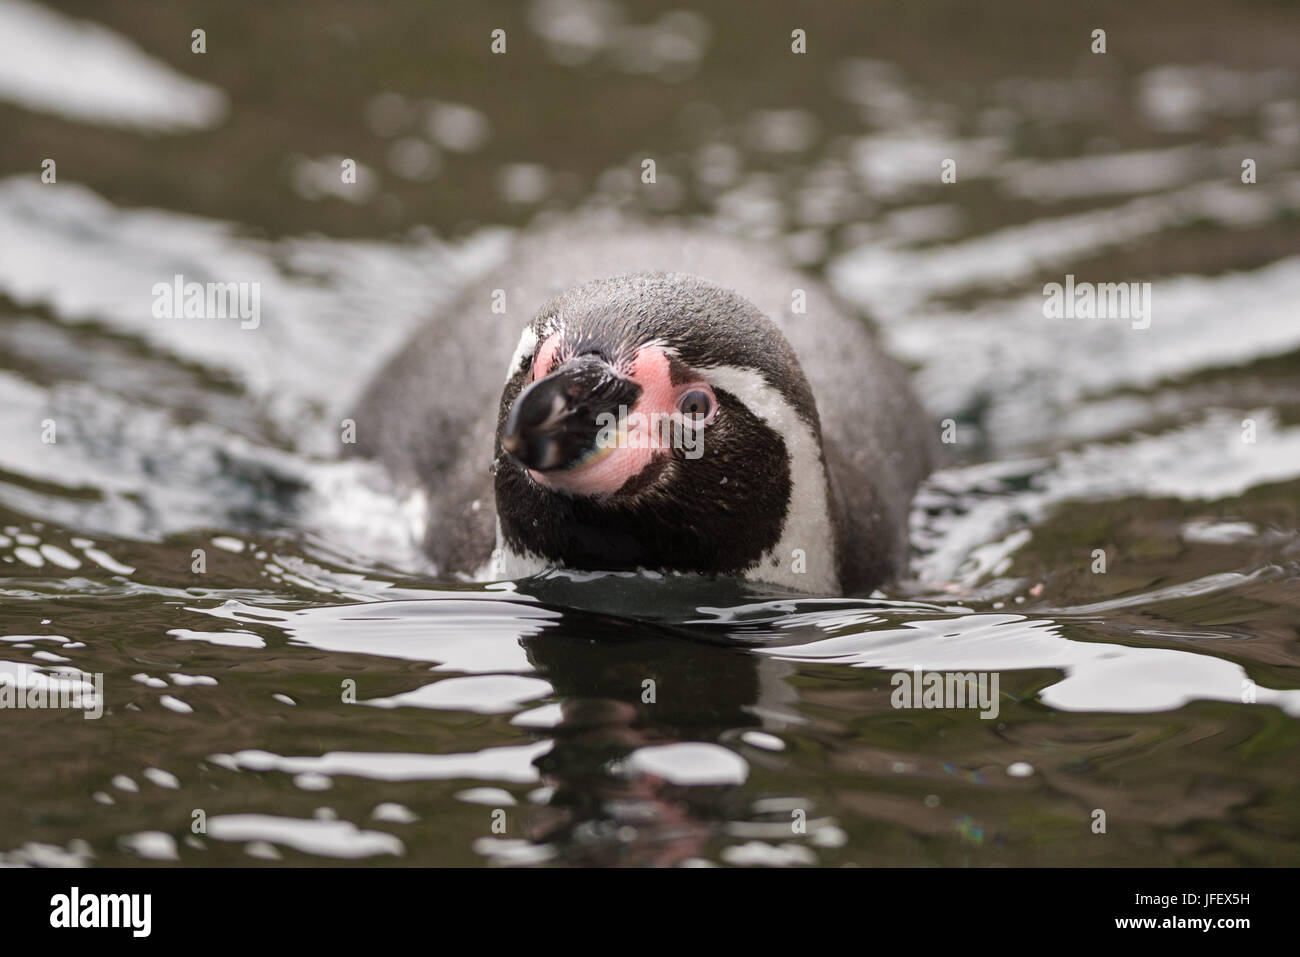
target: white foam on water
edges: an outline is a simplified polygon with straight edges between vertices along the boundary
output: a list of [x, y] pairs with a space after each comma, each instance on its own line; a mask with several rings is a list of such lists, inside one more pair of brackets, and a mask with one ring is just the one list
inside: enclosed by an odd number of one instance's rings
[[[33, 111], [52, 113], [78, 122], [181, 133], [215, 126], [226, 116], [229, 107], [225, 93], [212, 85], [186, 77], [114, 31], [90, 21], [69, 17], [27, 0], [0, 0], [0, 98]], [[189, 51], [189, 37], [176, 38]]]
[[[913, 574], [929, 582], [956, 581], [969, 587], [996, 570], [995, 566], [1030, 539], [1012, 532], [1025, 531], [1067, 504], [1134, 498], [1172, 497], [1186, 501], [1212, 501], [1235, 497], [1256, 486], [1300, 478], [1300, 427], [1283, 427], [1272, 410], [1262, 409], [1246, 413], [1256, 424], [1254, 443], [1243, 442], [1242, 415], [1216, 412], [1186, 426], [1125, 441], [1091, 445], [1063, 452], [1050, 464], [1042, 460], [1024, 463], [1021, 470], [1004, 469], [1000, 474], [1019, 485], [1028, 476], [1028, 487], [1015, 489], [991, 478], [998, 473], [985, 466], [947, 470], [932, 477], [918, 502], [922, 507], [938, 505], [948, 495], [953, 508], [921, 520], [917, 536], [927, 550], [914, 561]], [[1006, 535], [1006, 548], [987, 555], [979, 549]]]
[[1152, 279], [1150, 327], [1134, 328], [1132, 319], [1047, 319], [1043, 313], [1045, 298], [1041, 292], [983, 303], [967, 311], [928, 311], [889, 330], [895, 353], [920, 365], [915, 382], [928, 407], [939, 416], [955, 415], [977, 403], [988, 402], [984, 428], [994, 447], [1002, 451], [1046, 440], [1058, 443], [1139, 424], [1152, 410], [1147, 402], [1131, 398], [1095, 405], [1092, 399], [1122, 389], [1152, 389], [1163, 381], [1189, 377], [1201, 371], [1231, 368], [1300, 349], [1300, 257], [1289, 257], [1254, 270], [1212, 277], [1186, 276]]
[[898, 129], [862, 137], [853, 144], [853, 164], [869, 193], [887, 198], [895, 198], [917, 187], [929, 187], [938, 183], [943, 163], [958, 157], [962, 161], [957, 171], [961, 180], [984, 178], [994, 174], [1009, 145], [1003, 139], [996, 137], [961, 139], [948, 136], [942, 128], [919, 127], [914, 129]]
[[380, 855], [402, 856], [405, 852], [404, 842], [394, 836], [383, 832], [362, 830], [349, 821], [306, 819], [260, 814], [234, 814], [209, 817], [206, 832], [213, 840], [238, 842], [259, 841], [283, 845], [307, 853], [336, 858], [359, 858]]
[[145, 831], [123, 836], [118, 840], [122, 847], [137, 854], [142, 857], [153, 860], [179, 860], [178, 848], [175, 839], [169, 834], [159, 831]]
[[281, 756], [265, 751], [252, 750], [237, 752], [232, 757], [241, 770], [262, 772], [279, 771], [292, 774], [317, 773], [329, 776], [346, 775], [382, 781], [412, 781], [457, 779], [462, 778], [527, 783], [541, 780], [533, 761], [553, 748], [553, 741], [544, 741], [526, 745], [485, 748], [477, 752], [445, 754], [350, 752], [330, 752], [320, 756]]
[[480, 787], [457, 792], [455, 797], [459, 800], [469, 803], [494, 807], [516, 806], [518, 802], [509, 792], [501, 788], [487, 787]]
[[[357, 552], [408, 568], [422, 568], [423, 511], [418, 498], [400, 499], [373, 463], [310, 463], [297, 453], [337, 456], [339, 419], [379, 365], [443, 302], [503, 254], [507, 232], [487, 231], [453, 247], [435, 241], [357, 242], [311, 238], [269, 242], [247, 239], [234, 224], [157, 210], [117, 208], [84, 186], [61, 181], [55, 189], [17, 176], [0, 181], [0, 292], [23, 306], [45, 308], [66, 323], [94, 322], [239, 384], [247, 391], [249, 416], [268, 413], [297, 451], [291, 454], [231, 432], [213, 422], [178, 423], [168, 408], [146, 405], [86, 383], [60, 382], [46, 389], [11, 372], [0, 372], [0, 403], [12, 413], [0, 418], [0, 468], [65, 489], [94, 490], [100, 494], [72, 496], [21, 485], [4, 487], [6, 505], [70, 526], [122, 536], [152, 536], [203, 526], [236, 527], [222, 513], [264, 514], [273, 524], [283, 522], [274, 505], [238, 477], [264, 474], [310, 490], [299, 523], [356, 547]], [[154, 285], [171, 283], [177, 274], [187, 282], [257, 283], [262, 311], [257, 328], [244, 329], [238, 319], [157, 318], [153, 312]], [[132, 572], [99, 549], [87, 557], [118, 575]], [[300, 587], [335, 587], [335, 583], [298, 575]], [[45, 557], [23, 553], [32, 563], [64, 560], [61, 552]], [[47, 421], [56, 428], [57, 441], [45, 442]]]
[[522, 599], [510, 601], [473, 597], [471, 593], [443, 592], [445, 597], [434, 599], [374, 602], [357, 605], [326, 606], [290, 611], [262, 608], [231, 601], [215, 608], [190, 608], [186, 610], [234, 621], [253, 621], [284, 630], [293, 642], [325, 650], [438, 663], [436, 670], [475, 674], [527, 674], [534, 671], [520, 640], [539, 633], [561, 618], [561, 613]]
[[1174, 710], [1194, 700], [1213, 700], [1242, 704], [1244, 689], [1253, 688], [1257, 704], [1277, 706], [1289, 714], [1300, 716], [1300, 691], [1255, 687], [1239, 664], [1203, 653], [1161, 648], [1136, 648], [1114, 643], [1072, 641], [1062, 634], [1060, 621], [1007, 614], [978, 614], [907, 621], [893, 628], [876, 627], [860, 633], [829, 637], [804, 644], [765, 648], [762, 652], [789, 661], [832, 661], [847, 666], [909, 672], [918, 667], [925, 672], [1001, 672], [1009, 670], [1061, 669], [1066, 675], [1043, 689], [1038, 698], [1050, 707], [1066, 711], [1147, 712]]
[[506, 713], [520, 710], [522, 702], [550, 695], [554, 690], [549, 682], [538, 678], [509, 675], [480, 675], [446, 678], [411, 691], [389, 697], [369, 699], [358, 703], [381, 708], [414, 707], [447, 710], [468, 711], [483, 714]]
[[[1119, 245], [1197, 221], [1211, 221], [1223, 226], [1242, 227], [1267, 222], [1286, 210], [1300, 209], [1300, 175], [1288, 172], [1249, 187], [1211, 180], [1152, 196], [1142, 196], [1114, 206], [1036, 220], [937, 247], [910, 249], [879, 242], [864, 244], [840, 256], [828, 266], [828, 278], [840, 294], [867, 309], [882, 325], [912, 321], [926, 303], [938, 297], [1018, 285], [1045, 269], [1066, 267]], [[1117, 275], [1114, 281], [1140, 278]]]
[[171, 629], [166, 634], [180, 641], [199, 641], [227, 647], [265, 648], [265, 641], [259, 636], [250, 632], [204, 632], [187, 629]]
[[776, 844], [756, 840], [737, 845], [733, 845], [723, 849], [720, 856], [724, 862], [736, 866], [756, 866], [787, 867], [797, 865], [815, 865], [819, 862], [816, 853], [805, 845], [792, 842]]
[[[321, 436], [302, 426], [304, 414], [343, 407], [363, 388], [369, 372], [400, 347], [414, 327], [460, 288], [461, 282], [492, 264], [503, 253], [505, 233], [491, 230], [454, 247], [430, 240], [407, 243], [294, 238], [271, 243], [242, 237], [236, 224], [158, 210], [117, 208], [83, 185], [62, 182], [52, 189], [23, 176], [0, 180], [0, 291], [21, 305], [47, 308], [66, 322], [98, 322], [204, 368], [224, 372], [258, 396], [293, 437], [315, 452], [337, 452], [337, 424]], [[158, 318], [154, 316], [155, 284], [173, 284], [177, 274], [186, 282], [257, 283], [261, 316], [256, 328], [244, 328], [239, 318]]]
[[18, 692], [39, 692], [49, 696], [84, 696], [84, 700], [89, 703], [95, 700], [95, 687], [92, 675], [70, 666], [61, 666], [56, 669], [46, 669], [29, 663], [0, 660], [0, 685], [10, 685]]
[[625, 761], [626, 767], [634, 773], [651, 775], [679, 785], [740, 785], [748, 778], [749, 764], [740, 755], [722, 746], [708, 742], [678, 742], [637, 748]]

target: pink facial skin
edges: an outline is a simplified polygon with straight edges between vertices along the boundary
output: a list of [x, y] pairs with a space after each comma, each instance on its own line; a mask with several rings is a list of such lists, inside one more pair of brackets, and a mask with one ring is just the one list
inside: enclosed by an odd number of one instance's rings
[[551, 372], [556, 364], [557, 355], [561, 341], [561, 335], [558, 331], [549, 335], [536, 352], [532, 368], [532, 381], [537, 381]]
[[[665, 443], [661, 428], [673, 416], [679, 424], [683, 420], [677, 406], [682, 397], [692, 391], [704, 392], [710, 399], [711, 412], [702, 419], [694, 422], [694, 428], [703, 428], [712, 422], [717, 413], [717, 399], [709, 385], [703, 380], [674, 385], [671, 380], [668, 355], [657, 346], [643, 346], [638, 351], [625, 375], [641, 387], [641, 392], [628, 418], [626, 437], [613, 449], [596, 455], [588, 462], [566, 470], [543, 472], [528, 470], [529, 476], [538, 484], [576, 495], [599, 497], [611, 495], [649, 466], [655, 456], [670, 455], [671, 442]], [[552, 371], [560, 344], [560, 333], [553, 333], [538, 350], [533, 368], [534, 381]]]

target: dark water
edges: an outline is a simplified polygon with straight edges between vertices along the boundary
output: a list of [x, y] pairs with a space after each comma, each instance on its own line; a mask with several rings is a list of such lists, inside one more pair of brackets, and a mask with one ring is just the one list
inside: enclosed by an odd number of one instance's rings
[[[722, 2], [669, 14], [643, 3], [254, 4], [0, 1], [0, 683], [28, 687], [103, 676], [103, 717], [67, 710], [1, 710], [0, 864], [376, 864], [1300, 864], [1300, 35], [1289, 3], [1001, 4], [997, 14], [957, 2], [815, 5]], [[507, 253], [512, 235], [539, 217], [608, 207], [771, 240], [872, 316], [891, 349], [910, 364], [935, 422], [952, 419], [951, 462], [917, 496], [912, 576], [870, 599], [795, 597], [687, 580], [582, 575], [486, 585], [440, 581], [411, 547], [420, 509], [369, 466], [337, 461], [339, 425], [366, 379], [430, 310]], [[261, 284], [262, 321], [154, 319], [151, 287], [174, 276]], [[1043, 286], [1069, 274], [1084, 282], [1151, 281], [1153, 321], [1043, 319]], [[893, 708], [893, 675], [914, 670], [997, 674], [997, 712]], [[337, 182], [342, 157], [359, 162], [357, 184]], [[790, 53], [791, 29], [807, 30], [808, 54]], [[495, 27], [507, 30], [507, 54], [487, 52]], [[1108, 53], [1088, 52], [1095, 27], [1107, 29]], [[189, 52], [193, 28], [207, 29], [207, 53]], [[957, 183], [939, 183], [943, 159], [957, 160]], [[657, 183], [640, 183], [642, 159], [656, 159]], [[39, 181], [44, 158], [57, 160], [57, 183]], [[1256, 160], [1257, 183], [1240, 182], [1244, 158]]]

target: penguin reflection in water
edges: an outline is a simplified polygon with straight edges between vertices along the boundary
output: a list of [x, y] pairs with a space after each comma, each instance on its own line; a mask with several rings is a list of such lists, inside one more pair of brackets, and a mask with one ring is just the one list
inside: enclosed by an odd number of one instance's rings
[[399, 484], [421, 488], [426, 506], [425, 548], [442, 574], [495, 579], [524, 577], [552, 568], [655, 571], [736, 577], [805, 593], [864, 594], [906, 568], [908, 507], [914, 490], [932, 467], [933, 433], [901, 367], [881, 351], [868, 330], [811, 280], [739, 241], [662, 228], [601, 229], [580, 221], [520, 240], [503, 266], [433, 318], [377, 376], [358, 406], [356, 452], [383, 460]]

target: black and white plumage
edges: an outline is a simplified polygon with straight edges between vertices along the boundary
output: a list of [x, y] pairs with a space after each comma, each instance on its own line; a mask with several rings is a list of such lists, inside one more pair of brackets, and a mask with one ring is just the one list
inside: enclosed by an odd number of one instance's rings
[[[641, 568], [733, 576], [821, 594], [864, 593], [906, 567], [908, 504], [917, 485], [932, 467], [932, 432], [900, 366], [882, 353], [864, 324], [850, 317], [810, 278], [787, 268], [756, 245], [674, 229], [624, 226], [607, 230], [577, 222], [519, 240], [507, 262], [420, 330], [365, 391], [356, 413], [358, 453], [382, 459], [399, 483], [424, 490], [427, 509], [426, 549], [443, 574], [515, 579], [554, 566], [597, 569]], [[593, 418], [600, 410], [669, 408], [711, 413], [685, 422], [700, 423], [699, 454], [676, 448], [634, 453], [621, 448], [604, 461], [593, 443]], [[791, 309], [803, 297], [806, 312]]]

